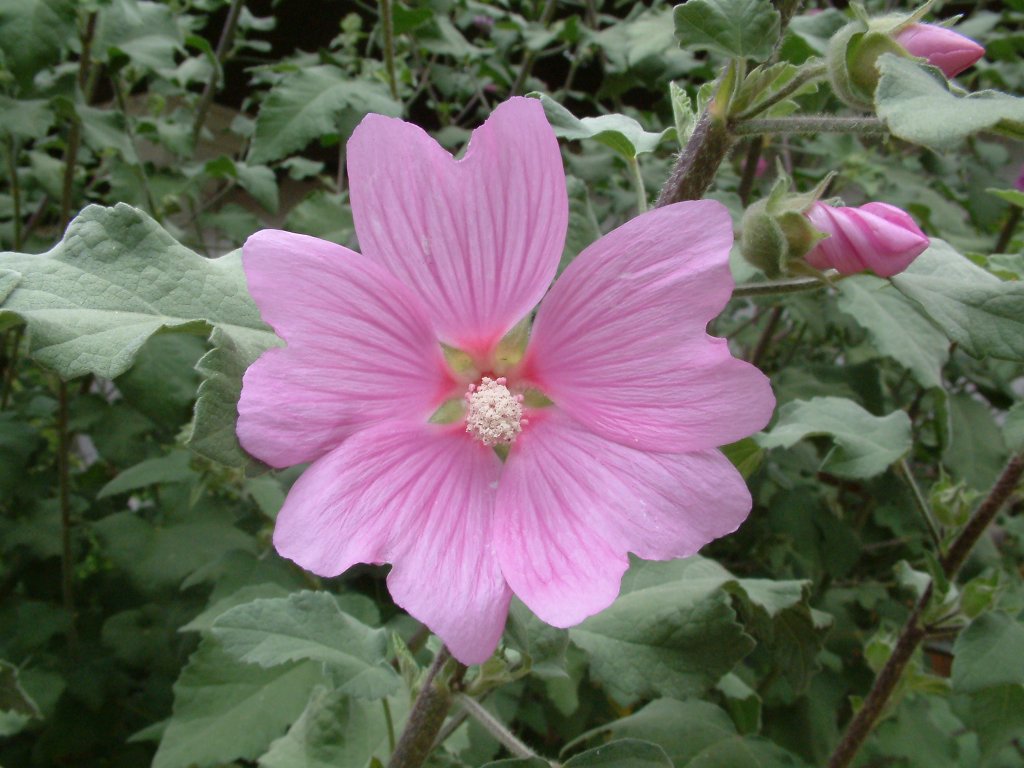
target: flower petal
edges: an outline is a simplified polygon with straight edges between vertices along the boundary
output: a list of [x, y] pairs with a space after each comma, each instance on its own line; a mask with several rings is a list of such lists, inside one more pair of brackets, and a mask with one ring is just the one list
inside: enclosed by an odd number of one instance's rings
[[464, 158], [456, 161], [418, 126], [372, 113], [360, 123], [348, 144], [348, 170], [356, 229], [362, 252], [387, 266], [398, 278], [421, 295], [444, 342], [484, 356], [499, 339], [537, 304], [554, 276], [562, 251], [569, 217], [564, 173], [557, 141], [538, 100], [514, 98], [500, 105], [474, 134]]
[[390, 417], [428, 418], [453, 386], [426, 311], [418, 299], [380, 266], [345, 248], [316, 238], [265, 229], [249, 238], [243, 247], [243, 263], [249, 287], [264, 320], [287, 342], [287, 347], [268, 350], [245, 373], [239, 406], [238, 436], [245, 450], [273, 466], [282, 467], [318, 458], [361, 427]]
[[648, 559], [669, 559], [690, 556], [711, 540], [736, 530], [749, 513], [752, 501], [741, 476], [720, 452], [713, 450], [685, 453], [644, 452], [601, 438], [555, 408], [534, 417], [512, 447], [499, 488], [495, 522], [496, 546], [503, 573], [512, 589], [542, 620], [559, 627], [570, 626], [607, 607], [618, 595], [621, 577], [628, 565], [627, 551]]
[[312, 465], [293, 486], [277, 519], [273, 543], [281, 555], [322, 576], [336, 576], [357, 563], [394, 563], [387, 583], [395, 601], [442, 638], [457, 659], [466, 664], [480, 663], [491, 655], [503, 630], [511, 594], [493, 554], [493, 509], [501, 463], [494, 454], [456, 428], [391, 421], [361, 431]]
[[521, 375], [539, 386], [555, 403], [590, 428], [611, 439], [639, 448], [675, 452], [699, 450], [732, 442], [765, 426], [775, 405], [768, 381], [755, 367], [732, 357], [725, 341], [707, 336], [704, 327], [725, 305], [734, 286], [727, 263], [732, 240], [732, 224], [726, 209], [715, 201], [695, 201], [666, 206], [633, 219], [588, 247], [568, 268], [545, 299], [537, 316]]

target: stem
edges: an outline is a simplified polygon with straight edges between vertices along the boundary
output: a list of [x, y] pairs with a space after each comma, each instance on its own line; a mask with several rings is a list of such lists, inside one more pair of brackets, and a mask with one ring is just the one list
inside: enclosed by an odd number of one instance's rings
[[787, 98], [805, 85], [815, 80], [824, 78], [827, 73], [827, 67], [823, 64], [818, 66], [808, 68], [800, 71], [785, 85], [762, 101], [757, 103], [735, 116], [735, 120], [748, 120], [774, 106]]
[[712, 116], [709, 105], [699, 119], [693, 133], [661, 190], [655, 206], [659, 207], [681, 201], [700, 199], [711, 185], [719, 167], [728, 155], [734, 140], [723, 120]]
[[192, 140], [193, 146], [198, 142], [202, 129], [213, 101], [214, 94], [219, 83], [221, 68], [233, 43], [241, 10], [243, 6], [243, 0], [233, 0], [220, 35], [215, 53], [215, 57], [218, 63], [205, 86], [196, 108], [196, 113], [192, 130]]
[[540, 757], [520, 740], [502, 723], [472, 697], [461, 693], [456, 695], [456, 702], [492, 736], [508, 750], [514, 756], [520, 758], [535, 758]]
[[875, 117], [841, 117], [824, 115], [820, 116], [768, 118], [739, 121], [731, 125], [732, 133], [738, 136], [777, 133], [818, 133], [825, 132], [856, 133], [864, 135], [873, 135], [888, 134], [888, 129], [884, 122]]
[[[519, 71], [510, 91], [510, 95], [515, 95], [519, 94], [521, 90], [532, 70], [536, 57], [534, 52], [528, 50], [525, 54]], [[540, 21], [542, 25], [546, 27], [551, 21], [554, 15], [556, 4], [556, 0], [547, 0], [546, 4], [542, 13]]]
[[156, 206], [149, 183], [148, 175], [145, 169], [145, 164], [138, 152], [138, 147], [134, 130], [131, 124], [131, 119], [128, 113], [127, 102], [119, 75], [114, 73], [110, 79], [113, 92], [119, 108], [125, 119], [125, 131], [138, 159], [137, 170], [149, 212], [157, 222], [161, 222], [162, 218]]
[[756, 176], [757, 169], [764, 145], [764, 137], [757, 136], [750, 140], [738, 191], [741, 202], [744, 207], [748, 206], [750, 196]]
[[392, 715], [389, 703], [386, 697], [381, 700], [386, 726], [389, 752], [393, 752], [395, 748], [395, 733]]
[[385, 64], [391, 95], [394, 100], [398, 101], [398, 94], [394, 55], [394, 31], [391, 0], [378, 0], [383, 31]]
[[68, 393], [66, 381], [60, 380], [59, 387], [58, 428], [58, 453], [57, 458], [59, 501], [61, 516], [61, 545], [62, 596], [64, 608], [70, 618], [69, 643], [73, 650], [77, 643], [77, 635], [75, 627], [75, 609], [73, 575], [74, 569], [71, 534], [71, 515], [69, 465], [70, 453], [70, 436], [68, 428]]
[[993, 250], [994, 253], [1002, 253], [1006, 252], [1016, 229], [1021, 219], [1023, 209], [1017, 206], [1013, 206], [1006, 220]]
[[[906, 621], [892, 655], [878, 675], [861, 708], [850, 722], [828, 763], [828, 768], [846, 768], [853, 760], [882, 713], [889, 698], [899, 681], [914, 652], [927, 633], [919, 621], [930, 600], [934, 584], [929, 584]], [[1010, 460], [986, 497], [978, 507], [967, 524], [960, 532], [941, 561], [944, 575], [952, 580], [979, 539], [1016, 488], [1024, 471], [1024, 453], [1019, 453]]]
[[[70, 220], [74, 180], [74, 175], [81, 138], [81, 122], [76, 114], [71, 121], [64, 157], [64, 170], [60, 210], [60, 222], [59, 231], [62, 236]], [[87, 19], [86, 28], [81, 37], [82, 52], [79, 62], [77, 81], [79, 89], [83, 91], [83, 99], [87, 103], [89, 98], [91, 46], [97, 23], [97, 12], [91, 12]]]
[[435, 739], [448, 713], [452, 701], [451, 684], [457, 684], [465, 673], [467, 667], [457, 662], [450, 681], [435, 681], [439, 672], [452, 657], [446, 647], [441, 648], [428, 671], [421, 690], [414, 703], [402, 733], [388, 764], [388, 768], [419, 768], [427, 758], [433, 747]]
[[941, 552], [941, 538], [938, 525], [933, 516], [930, 506], [924, 497], [905, 459], [901, 459], [897, 465], [897, 471], [904, 479], [911, 491], [916, 508], [925, 523], [933, 543], [937, 550]]
[[638, 160], [636, 156], [633, 156], [628, 159], [628, 165], [631, 173], [631, 177], [636, 194], [637, 202], [637, 213], [640, 214], [645, 212], [648, 208], [647, 197], [643, 179], [640, 169]]
[[[805, 291], [816, 290], [824, 287], [827, 283], [817, 278], [810, 277], [806, 278], [797, 278], [774, 281], [767, 281], [744, 284], [733, 289], [732, 298], [736, 298], [782, 294]], [[825, 277], [831, 277], [831, 273], [827, 273]]]
[[[6, 409], [12, 389], [14, 377], [20, 349], [20, 345], [24, 330], [24, 326], [20, 326], [14, 329], [13, 336], [13, 344], [10, 355], [7, 357], [4, 374], [2, 393], [0, 393], [0, 410]], [[6, 343], [6, 332], [4, 339]]]
[[759, 366], [762, 359], [770, 344], [776, 328], [782, 315], [783, 309], [782, 305], [776, 305], [771, 311], [768, 321], [760, 336], [758, 341], [750, 356], [749, 362], [755, 366]]

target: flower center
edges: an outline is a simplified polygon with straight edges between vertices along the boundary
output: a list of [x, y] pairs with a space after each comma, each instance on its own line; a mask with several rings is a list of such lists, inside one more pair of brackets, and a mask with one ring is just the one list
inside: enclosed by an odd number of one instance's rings
[[522, 395], [513, 395], [507, 387], [505, 377], [494, 379], [483, 377], [479, 385], [471, 384], [465, 396], [468, 407], [466, 418], [466, 431], [485, 445], [491, 447], [498, 445], [511, 443], [521, 431], [525, 421], [522, 417]]

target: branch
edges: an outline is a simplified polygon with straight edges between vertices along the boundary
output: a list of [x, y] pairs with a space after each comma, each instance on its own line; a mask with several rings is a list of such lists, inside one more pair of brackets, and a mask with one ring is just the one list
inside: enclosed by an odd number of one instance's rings
[[448, 713], [452, 701], [451, 684], [460, 682], [467, 668], [456, 661], [455, 670], [449, 681], [436, 681], [437, 676], [452, 656], [446, 647], [441, 648], [427, 673], [420, 692], [413, 705], [400, 738], [388, 764], [388, 768], [419, 768], [429, 755], [434, 745], [435, 739]]
[[848, 133], [856, 133], [864, 135], [880, 135], [889, 133], [885, 122], [875, 117], [843, 117], [822, 115], [820, 116], [770, 118], [741, 120], [734, 123], [730, 127], [733, 134], [738, 136], [780, 133], [820, 133], [825, 132]]

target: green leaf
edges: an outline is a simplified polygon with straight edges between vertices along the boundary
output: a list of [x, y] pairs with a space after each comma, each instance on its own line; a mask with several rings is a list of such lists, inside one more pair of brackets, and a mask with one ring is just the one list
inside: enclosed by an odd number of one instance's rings
[[563, 270], [588, 246], [601, 237], [600, 227], [591, 203], [587, 185], [577, 177], [569, 175], [566, 179], [569, 202], [569, 216], [568, 229], [562, 256], [559, 266], [559, 273]]
[[24, 92], [32, 90], [32, 80], [36, 73], [58, 62], [62, 52], [70, 43], [76, 32], [76, 11], [77, 3], [73, 0], [0, 0], [0, 52], [7, 67], [15, 76]]
[[48, 132], [55, 118], [54, 114], [48, 103], [43, 100], [16, 100], [0, 94], [0, 112], [3, 116], [3, 121], [0, 121], [0, 136], [9, 135], [17, 138], [31, 140], [40, 138]]
[[213, 766], [239, 759], [252, 760], [264, 753], [271, 742], [301, 714], [315, 686], [323, 681], [320, 665], [314, 662], [304, 662], [265, 669], [258, 666], [240, 663], [210, 638], [205, 638], [174, 685], [174, 708], [153, 761], [153, 768], [193, 768], [197, 766]]
[[842, 280], [839, 284], [838, 307], [855, 319], [870, 335], [873, 345], [881, 353], [894, 360], [912, 373], [916, 381], [924, 387], [943, 388], [942, 369], [948, 360], [949, 346], [947, 339], [918, 309], [916, 305], [891, 286], [887, 281], [867, 275], [857, 275]]
[[364, 768], [375, 755], [385, 757], [388, 736], [379, 705], [371, 711], [369, 704], [348, 698], [343, 692], [320, 687], [315, 690], [302, 714], [285, 735], [273, 742], [269, 750], [258, 761], [260, 768]]
[[21, 280], [0, 306], [0, 322], [21, 320], [28, 324], [29, 350], [35, 359], [68, 380], [88, 373], [113, 379], [130, 368], [143, 344], [156, 332], [167, 329], [196, 333], [211, 332], [212, 351], [198, 364], [208, 380], [201, 386], [191, 447], [205, 455], [237, 465], [246, 463], [233, 432], [242, 373], [266, 348], [281, 343], [260, 318], [258, 311], [248, 293], [238, 251], [217, 259], [203, 258], [178, 243], [146, 214], [122, 203], [113, 208], [89, 206], [70, 224], [63, 240], [45, 255], [0, 253], [0, 267], [21, 273]]
[[728, 593], [720, 588], [731, 577], [724, 569], [716, 568], [710, 576], [700, 577], [695, 573], [704, 561], [686, 562], [683, 571], [665, 571], [635, 564], [632, 579], [624, 579], [621, 595], [609, 608], [570, 630], [570, 639], [588, 654], [593, 677], [604, 685], [617, 700], [628, 703], [639, 698], [663, 696], [685, 698], [709, 687], [753, 649], [754, 643], [737, 620]]
[[657, 699], [632, 714], [586, 732], [569, 743], [563, 751], [569, 751], [581, 744], [605, 737], [638, 739], [657, 744], [665, 750], [673, 765], [679, 767], [688, 765], [690, 760], [707, 747], [736, 735], [736, 730], [728, 714], [718, 707], [708, 702], [693, 700], [683, 702], [672, 699]]
[[954, 95], [942, 75], [909, 59], [886, 53], [878, 59], [880, 78], [874, 97], [877, 113], [893, 134], [904, 140], [938, 149], [948, 149], [967, 137], [978, 132], [995, 130], [1019, 138], [1024, 137], [1024, 99], [996, 91], [983, 91], [962, 96]]
[[758, 434], [755, 438], [764, 448], [789, 447], [810, 436], [830, 436], [836, 444], [823, 461], [822, 468], [839, 476], [853, 478], [867, 478], [880, 474], [909, 451], [911, 444], [910, 421], [905, 412], [897, 411], [883, 417], [874, 416], [852, 400], [833, 397], [815, 397], [810, 400], [787, 403], [778, 411], [778, 421], [770, 432]]
[[362, 698], [379, 698], [396, 692], [400, 680], [386, 661], [387, 635], [383, 629], [372, 629], [342, 612], [333, 596], [324, 592], [301, 592], [285, 598], [260, 599], [231, 609], [216, 619], [213, 626], [213, 634], [220, 640], [225, 651], [242, 661], [268, 667], [303, 659], [308, 659], [329, 664], [335, 672], [341, 691]]
[[569, 642], [568, 631], [550, 626], [540, 620], [519, 599], [513, 599], [509, 611], [506, 634], [509, 645], [524, 654], [530, 660], [530, 671], [546, 678], [556, 677], [567, 678], [565, 653]]
[[1009, 450], [1013, 452], [1019, 452], [1024, 451], [1024, 402], [1018, 402], [1009, 410], [1002, 428], [1005, 442]]
[[1024, 685], [1016, 684], [1008, 684], [986, 688], [970, 696], [970, 702], [966, 722], [977, 734], [983, 757], [982, 765], [986, 765], [988, 758], [996, 755], [1000, 749], [1010, 744], [1011, 740], [1024, 738]]
[[162, 3], [128, 0], [115, 0], [99, 14], [99, 21], [94, 48], [100, 61], [108, 61], [110, 52], [119, 52], [127, 55], [134, 65], [155, 70], [171, 70], [176, 66], [175, 55], [183, 49], [183, 35], [171, 8]]
[[0, 738], [13, 735], [21, 731], [34, 719], [43, 717], [39, 707], [23, 688], [19, 680], [19, 671], [17, 667], [4, 660], [0, 660]]
[[1007, 451], [1002, 439], [999, 427], [988, 407], [982, 402], [965, 393], [957, 393], [949, 397], [950, 437], [949, 443], [941, 458], [955, 478], [964, 480], [969, 486], [979, 490], [988, 489], [996, 480], [1007, 458]]
[[266, 97], [257, 116], [249, 162], [265, 163], [282, 158], [304, 147], [313, 140], [326, 135], [348, 136], [362, 117], [369, 112], [398, 116], [401, 112], [400, 106], [390, 98], [383, 83], [352, 79], [337, 67], [320, 65], [289, 73]]
[[686, 768], [805, 768], [806, 764], [796, 756], [773, 743], [762, 738], [737, 736], [730, 739], [721, 741], [705, 749], [686, 765]]
[[1024, 625], [1000, 611], [980, 615], [960, 634], [954, 646], [954, 658], [952, 672], [952, 682], [954, 690], [959, 693], [973, 693], [995, 686], [1024, 684]]
[[673, 768], [673, 764], [663, 749], [658, 745], [636, 739], [621, 739], [587, 751], [573, 757], [563, 764], [565, 768]]
[[1024, 208], [1024, 191], [1013, 189], [1008, 189], [986, 188], [985, 191], [1017, 207]]
[[76, 115], [81, 122], [83, 143], [97, 153], [108, 153], [117, 155], [130, 164], [137, 165], [139, 161], [135, 147], [127, 131], [127, 117], [119, 111], [102, 109], [79, 104], [75, 108]]
[[676, 6], [674, 15], [676, 35], [682, 47], [698, 50], [710, 50], [734, 58], [748, 58], [762, 61], [770, 56], [780, 35], [780, 15], [769, 0], [687, 0], [682, 5]]
[[354, 233], [354, 225], [351, 208], [343, 195], [322, 190], [316, 190], [309, 195], [289, 211], [285, 226], [288, 231], [311, 235], [343, 245], [349, 243]]
[[205, 173], [214, 178], [232, 178], [237, 180], [242, 188], [246, 191], [269, 212], [276, 212], [279, 204], [278, 193], [278, 188], [274, 172], [268, 167], [264, 165], [250, 165], [243, 162], [236, 162], [227, 156], [223, 155], [218, 158], [207, 162], [204, 167]]
[[945, 241], [932, 239], [930, 247], [915, 260], [906, 271], [891, 280], [903, 294], [920, 304], [940, 329], [972, 356], [980, 358], [987, 356], [1024, 362], [1024, 282], [1004, 282], [959, 254]]
[[131, 512], [116, 513], [92, 524], [92, 529], [104, 544], [104, 552], [112, 562], [129, 574], [136, 585], [147, 591], [175, 588], [192, 572], [231, 550], [256, 551], [255, 540], [234, 526], [231, 512], [226, 509], [218, 513], [198, 509], [190, 516], [174, 515], [163, 525], [155, 525]]
[[546, 116], [557, 136], [564, 138], [578, 140], [591, 138], [609, 147], [626, 159], [631, 159], [640, 154], [654, 151], [672, 129], [666, 129], [660, 132], [648, 132], [633, 118], [619, 114], [612, 114], [595, 117], [577, 118], [570, 111], [548, 96], [534, 93], [529, 95], [538, 97], [543, 105]]
[[112, 480], [100, 489], [96, 498], [102, 498], [159, 484], [188, 482], [198, 478], [198, 474], [190, 467], [191, 455], [188, 451], [179, 450], [158, 458], [145, 460], [121, 472]]

